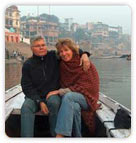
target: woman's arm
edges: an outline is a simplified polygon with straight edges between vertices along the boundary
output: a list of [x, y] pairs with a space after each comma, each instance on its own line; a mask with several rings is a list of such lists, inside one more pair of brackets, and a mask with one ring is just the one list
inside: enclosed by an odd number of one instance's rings
[[68, 88], [60, 88], [59, 91], [59, 95], [62, 96], [68, 92], [72, 91]]
[[58, 90], [52, 91], [47, 94], [46, 99], [47, 101], [49, 97], [53, 95], [58, 95], [62, 96], [68, 92], [72, 91], [68, 88], [61, 88]]

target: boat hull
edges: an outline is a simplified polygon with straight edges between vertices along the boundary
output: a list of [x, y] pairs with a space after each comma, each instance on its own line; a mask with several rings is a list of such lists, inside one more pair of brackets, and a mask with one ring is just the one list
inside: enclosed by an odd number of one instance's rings
[[[5, 124], [5, 131], [8, 137], [21, 137], [21, 116], [19, 115], [14, 115], [12, 113], [6, 121]], [[48, 137], [52, 137], [50, 133], [49, 123], [48, 116], [38, 115], [36, 115], [35, 120], [34, 133], [34, 137], [44, 137], [44, 138]], [[95, 136], [92, 136], [95, 137], [106, 137], [106, 130], [103, 125], [97, 117], [96, 120], [96, 132]], [[83, 121], [82, 119], [82, 136], [85, 137], [92, 137], [91, 135], [89, 132], [88, 128], [86, 126]]]

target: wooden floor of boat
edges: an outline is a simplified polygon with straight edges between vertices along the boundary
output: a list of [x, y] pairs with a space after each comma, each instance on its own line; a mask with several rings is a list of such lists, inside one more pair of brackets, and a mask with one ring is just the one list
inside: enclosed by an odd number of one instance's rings
[[[21, 128], [21, 124], [20, 115], [17, 115], [11, 114], [7, 120], [5, 124], [5, 131], [8, 137], [20, 137]], [[35, 122], [34, 137], [51, 137], [49, 126], [48, 116], [46, 116], [36, 115]], [[106, 137], [106, 131], [104, 127], [98, 119], [97, 117], [96, 120], [96, 124], [97, 122], [96, 128], [96, 132], [95, 136], [92, 137]], [[82, 136], [85, 137], [91, 137], [91, 136], [88, 129], [84, 123], [82, 121]]]

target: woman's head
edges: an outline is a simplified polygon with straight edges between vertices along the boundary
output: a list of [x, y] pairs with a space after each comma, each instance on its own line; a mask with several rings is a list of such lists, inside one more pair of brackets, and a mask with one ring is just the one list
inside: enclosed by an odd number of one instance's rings
[[59, 39], [56, 45], [56, 46], [58, 53], [62, 60], [66, 61], [66, 62], [71, 60], [74, 55], [79, 54], [79, 50], [77, 46], [74, 42], [75, 41], [71, 41], [73, 40], [66, 38], [68, 39]]

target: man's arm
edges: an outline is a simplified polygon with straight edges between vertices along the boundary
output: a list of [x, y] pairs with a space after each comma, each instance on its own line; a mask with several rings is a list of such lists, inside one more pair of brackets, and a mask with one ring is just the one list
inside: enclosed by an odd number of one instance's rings
[[80, 59], [80, 65], [83, 66], [83, 70], [85, 71], [89, 71], [88, 70], [90, 67], [90, 63], [89, 56], [92, 55], [88, 52], [84, 52], [80, 49], [79, 48], [79, 53], [81, 58]]
[[25, 63], [23, 66], [22, 71], [22, 76], [21, 83], [22, 89], [25, 95], [29, 98], [30, 98], [38, 103], [42, 100], [41, 99], [39, 95], [38, 94], [37, 90], [34, 88], [33, 87], [32, 82], [30, 76], [30, 72], [29, 68], [30, 70], [30, 65]]
[[79, 48], [79, 53], [80, 57], [84, 54], [86, 54], [89, 58], [91, 54], [89, 52], [85, 51], [83, 51], [83, 50]]

